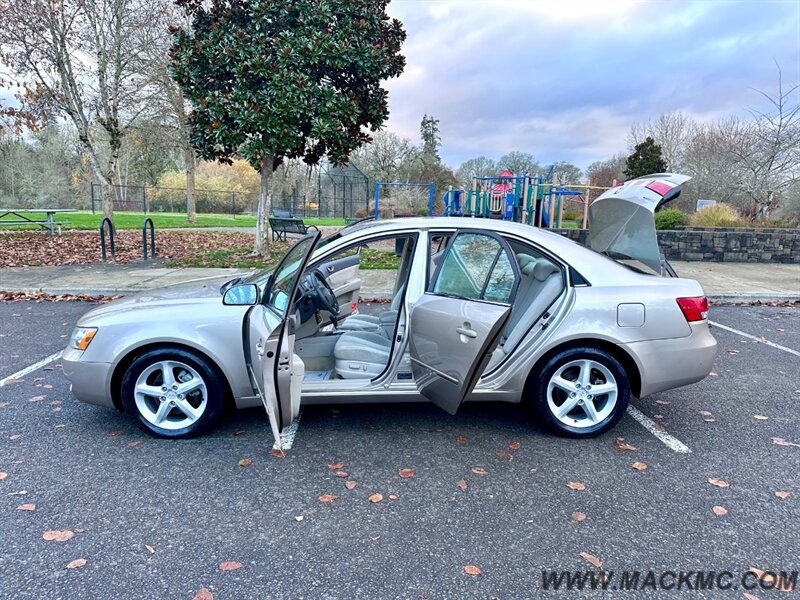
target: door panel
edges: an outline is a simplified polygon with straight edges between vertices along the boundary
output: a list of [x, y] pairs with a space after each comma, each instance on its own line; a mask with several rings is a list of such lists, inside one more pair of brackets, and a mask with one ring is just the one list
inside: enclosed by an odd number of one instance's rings
[[421, 394], [441, 407], [450, 414], [454, 414], [483, 371], [492, 351], [499, 341], [501, 332], [510, 315], [511, 309], [507, 306], [438, 296], [425, 293], [412, 310], [409, 344], [414, 377]]
[[339, 319], [343, 319], [352, 313], [352, 303], [357, 302], [362, 281], [359, 276], [360, 258], [359, 254], [348, 256], [324, 263], [317, 267], [319, 271], [323, 273], [334, 292], [340, 307]]
[[453, 415], [476, 384], [500, 338], [511, 313], [511, 308], [520, 280], [518, 265], [507, 242], [495, 234], [478, 230], [460, 230], [455, 233], [433, 277], [432, 290], [424, 294], [411, 310], [410, 321], [409, 350], [415, 381], [421, 394]]

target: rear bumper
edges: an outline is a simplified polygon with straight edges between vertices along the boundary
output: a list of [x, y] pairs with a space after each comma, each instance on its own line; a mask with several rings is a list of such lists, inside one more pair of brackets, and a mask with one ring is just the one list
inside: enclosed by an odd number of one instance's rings
[[71, 383], [71, 390], [74, 396], [80, 401], [105, 407], [114, 408], [114, 404], [110, 391], [110, 384], [114, 366], [110, 363], [90, 362], [81, 360], [83, 353], [68, 347], [64, 352], [62, 358], [63, 373]]
[[692, 332], [689, 336], [678, 338], [631, 343], [623, 346], [631, 354], [636, 358], [641, 376], [641, 390], [639, 396], [644, 397], [651, 394], [695, 383], [705, 378], [711, 372], [717, 352], [717, 342], [711, 333], [707, 322], [691, 324]]

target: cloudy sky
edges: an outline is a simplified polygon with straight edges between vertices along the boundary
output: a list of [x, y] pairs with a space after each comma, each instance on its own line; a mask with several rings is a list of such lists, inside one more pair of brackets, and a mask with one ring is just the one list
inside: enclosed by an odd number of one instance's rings
[[777, 60], [787, 82], [800, 82], [800, 0], [708, 0], [702, 1], [556, 0], [392, 0], [388, 12], [402, 20], [409, 36], [403, 49], [408, 61], [403, 76], [389, 82], [391, 115], [388, 128], [417, 141], [420, 118], [426, 112], [440, 119], [443, 161], [456, 168], [465, 159], [483, 154], [495, 158], [511, 150], [531, 151], [542, 164], [565, 159], [582, 167], [626, 149], [629, 125], [672, 111], [681, 111], [703, 121], [733, 114], [745, 116], [747, 107], [759, 107], [759, 96], [752, 88], [773, 92], [777, 86]]

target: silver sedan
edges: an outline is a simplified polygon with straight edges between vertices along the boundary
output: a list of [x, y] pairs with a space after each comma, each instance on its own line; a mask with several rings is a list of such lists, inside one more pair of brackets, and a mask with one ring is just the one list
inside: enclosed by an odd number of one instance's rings
[[[631, 396], [640, 397], [700, 381], [710, 373], [717, 345], [709, 330], [706, 298], [698, 282], [677, 277], [658, 251], [652, 213], [677, 195], [687, 176], [659, 174], [630, 181], [605, 193], [591, 205], [591, 250], [553, 233], [517, 223], [488, 219], [458, 218], [399, 219], [354, 224], [322, 242], [318, 232], [300, 239], [274, 268], [224, 283], [211, 281], [138, 294], [91, 310], [79, 320], [62, 361], [77, 399], [127, 412], [144, 431], [162, 437], [183, 439], [211, 429], [227, 407], [264, 406], [278, 447], [281, 432], [298, 414], [301, 404], [429, 401], [454, 414], [465, 399], [521, 403], [536, 422], [563, 436], [588, 437], [605, 433], [622, 418]], [[381, 298], [380, 310], [364, 315], [362, 301]]]

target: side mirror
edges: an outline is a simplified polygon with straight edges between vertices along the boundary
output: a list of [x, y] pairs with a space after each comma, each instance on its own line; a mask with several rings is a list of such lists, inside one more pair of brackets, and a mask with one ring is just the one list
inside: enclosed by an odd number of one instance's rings
[[259, 287], [255, 284], [241, 284], [233, 286], [226, 291], [223, 296], [223, 304], [234, 306], [250, 306], [258, 304], [260, 299]]

